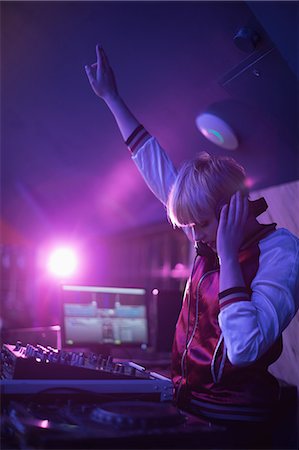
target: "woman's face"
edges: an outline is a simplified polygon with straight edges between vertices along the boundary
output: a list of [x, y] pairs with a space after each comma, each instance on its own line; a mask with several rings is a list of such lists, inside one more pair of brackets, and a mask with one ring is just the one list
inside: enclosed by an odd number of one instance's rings
[[218, 225], [218, 221], [216, 217], [214, 211], [206, 214], [201, 218], [199, 222], [191, 224], [192, 229], [193, 233], [193, 237], [195, 241], [200, 241], [205, 244], [209, 245], [216, 252], [216, 240]]

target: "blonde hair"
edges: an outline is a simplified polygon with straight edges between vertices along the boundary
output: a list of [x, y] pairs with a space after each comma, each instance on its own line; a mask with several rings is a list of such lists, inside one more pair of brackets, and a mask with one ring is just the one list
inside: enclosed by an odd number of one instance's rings
[[245, 182], [245, 172], [243, 167], [236, 162], [233, 158], [221, 156], [214, 156], [202, 151], [194, 160], [186, 162], [180, 170], [170, 192], [167, 205], [168, 216], [173, 225], [179, 227], [195, 223], [199, 223], [204, 215], [213, 211], [217, 217], [222, 206], [229, 201], [230, 197], [238, 190], [246, 191]]

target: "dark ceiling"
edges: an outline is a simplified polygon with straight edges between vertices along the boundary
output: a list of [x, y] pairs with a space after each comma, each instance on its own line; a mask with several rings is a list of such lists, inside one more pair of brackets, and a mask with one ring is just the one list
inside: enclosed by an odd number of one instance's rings
[[[177, 166], [203, 149], [215, 154], [232, 154], [206, 140], [196, 129], [195, 118], [199, 112], [214, 111], [229, 122], [239, 136], [240, 146], [232, 155], [247, 168], [253, 190], [298, 179], [298, 76], [296, 72], [298, 32], [298, 2], [32, 2], [1, 2], [2, 20], [1, 76], [2, 138], [2, 220], [33, 242], [56, 235], [90, 238], [165, 220], [165, 212], [145, 186], [124, 145], [110, 112], [91, 90], [83, 66], [95, 61], [95, 46], [99, 41], [105, 48], [116, 74], [120, 91], [138, 118], [168, 151]], [[234, 44], [233, 37], [241, 26], [252, 26], [260, 34], [261, 40], [254, 53], [244, 53]]]

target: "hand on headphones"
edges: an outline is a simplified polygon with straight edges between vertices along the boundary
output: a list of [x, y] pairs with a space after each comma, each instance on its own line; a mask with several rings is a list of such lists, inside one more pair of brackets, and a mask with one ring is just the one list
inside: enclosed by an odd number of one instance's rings
[[229, 203], [224, 205], [221, 210], [220, 215], [219, 223], [217, 231], [217, 241], [216, 239], [217, 250], [220, 260], [234, 259], [238, 257], [239, 250], [244, 239], [245, 229], [248, 217], [248, 197], [243, 195], [239, 190], [231, 198]]

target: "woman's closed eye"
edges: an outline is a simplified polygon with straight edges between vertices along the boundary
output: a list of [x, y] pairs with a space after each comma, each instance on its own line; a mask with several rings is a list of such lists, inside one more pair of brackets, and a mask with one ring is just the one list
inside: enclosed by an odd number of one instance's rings
[[203, 228], [208, 226], [209, 222], [206, 220], [204, 221], [200, 221], [202, 222], [197, 223], [197, 226]]

